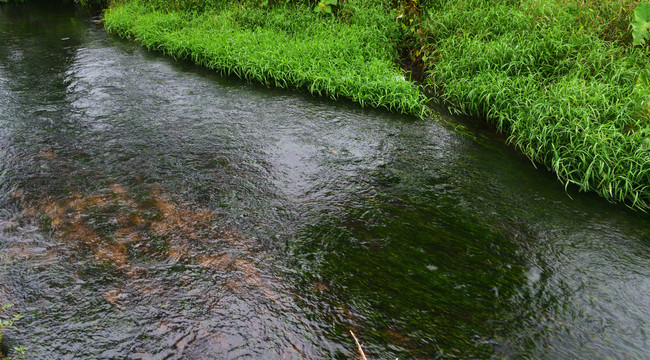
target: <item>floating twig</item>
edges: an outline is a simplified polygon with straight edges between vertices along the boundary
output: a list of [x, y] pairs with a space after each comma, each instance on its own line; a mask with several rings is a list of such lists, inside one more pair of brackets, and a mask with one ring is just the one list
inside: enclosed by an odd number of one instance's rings
[[359, 351], [363, 360], [367, 360], [367, 359], [364, 353], [360, 343], [359, 342], [357, 338], [354, 333], [353, 333], [351, 329], [350, 332], [355, 341]]

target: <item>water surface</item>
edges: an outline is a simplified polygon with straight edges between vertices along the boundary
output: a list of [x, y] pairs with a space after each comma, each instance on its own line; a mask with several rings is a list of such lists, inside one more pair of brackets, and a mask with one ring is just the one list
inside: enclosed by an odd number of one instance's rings
[[106, 34], [99, 23], [72, 6], [48, 2], [0, 6], [0, 303], [11, 303], [24, 317], [17, 330], [6, 334], [8, 346], [27, 345], [29, 359], [247, 359], [273, 358], [344, 359], [357, 356], [350, 329], [361, 339], [371, 359], [531, 358], [540, 359], [644, 359], [650, 351], [650, 222], [647, 216], [561, 186], [550, 173], [536, 169], [487, 132], [456, 119], [439, 114], [425, 121], [218, 77], [211, 72], [142, 50], [138, 45]]

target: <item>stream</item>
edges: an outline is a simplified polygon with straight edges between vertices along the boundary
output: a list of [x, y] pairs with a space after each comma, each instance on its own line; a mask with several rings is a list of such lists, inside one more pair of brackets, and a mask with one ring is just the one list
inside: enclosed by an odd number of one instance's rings
[[650, 349], [650, 220], [648, 215], [563, 186], [554, 175], [530, 163], [477, 121], [440, 114], [424, 120], [310, 96], [304, 92], [275, 89], [222, 77], [210, 71], [145, 50], [136, 43], [107, 34], [99, 21], [73, 5], [49, 1], [0, 5], [0, 304], [13, 303], [12, 311], [23, 315], [15, 330], [5, 330], [5, 347], [26, 346], [26, 359], [351, 359], [359, 355], [351, 331], [358, 337], [369, 359], [647, 359]]

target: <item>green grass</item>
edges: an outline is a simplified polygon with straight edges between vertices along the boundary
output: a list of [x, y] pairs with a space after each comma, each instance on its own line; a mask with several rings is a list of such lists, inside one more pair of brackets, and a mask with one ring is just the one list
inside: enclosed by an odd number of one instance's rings
[[[148, 47], [228, 74], [278, 87], [305, 89], [313, 94], [336, 98], [348, 98], [364, 106], [383, 107], [394, 111], [421, 116], [426, 112], [420, 88], [404, 77], [396, 65], [406, 58], [422, 59], [426, 81], [439, 99], [454, 111], [486, 118], [501, 130], [510, 134], [509, 141], [536, 163], [551, 169], [566, 186], [573, 184], [583, 191], [594, 191], [611, 201], [621, 202], [644, 211], [650, 209], [650, 133], [648, 100], [650, 88], [647, 83], [637, 84], [640, 74], [650, 74], [647, 48], [632, 47], [629, 25], [638, 0], [421, 0], [417, 8], [411, 0], [339, 0], [332, 17], [313, 12], [315, 1], [299, 0], [290, 1], [272, 0], [264, 7], [262, 1], [184, 0], [122, 0], [105, 13], [105, 23], [109, 31], [135, 39]], [[421, 65], [408, 66], [419, 71]], [[396, 22], [398, 12], [403, 18]]]
[[300, 4], [261, 6], [259, 2], [233, 1], [192, 2], [184, 1], [151, 1], [133, 0], [111, 8], [105, 14], [106, 28], [111, 32], [136, 39], [148, 48], [166, 53], [177, 58], [190, 59], [200, 65], [242, 78], [280, 87], [306, 89], [310, 93], [334, 98], [348, 98], [364, 106], [383, 107], [395, 111], [419, 116], [425, 112], [424, 100], [418, 87], [404, 78], [398, 66], [399, 29], [383, 1], [348, 2], [339, 9], [339, 16], [333, 17], [314, 13], [313, 6]]
[[633, 1], [524, 0], [520, 1], [469, 0], [463, 2], [440, 0], [428, 2], [422, 25], [425, 29], [427, 48], [434, 54], [427, 64], [427, 75], [438, 96], [457, 112], [484, 117], [511, 134], [510, 141], [531, 159], [552, 169], [563, 183], [577, 185], [580, 190], [597, 192], [608, 200], [622, 202], [638, 209], [647, 210], [650, 206], [650, 124], [648, 120], [648, 88], [636, 85], [639, 74], [648, 71], [648, 50], [630, 47], [631, 35], [628, 29]]

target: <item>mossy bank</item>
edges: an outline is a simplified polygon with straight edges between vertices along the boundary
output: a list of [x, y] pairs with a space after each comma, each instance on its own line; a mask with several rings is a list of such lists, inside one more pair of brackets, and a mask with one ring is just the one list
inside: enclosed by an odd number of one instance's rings
[[[533, 161], [551, 169], [566, 186], [574, 184], [584, 191], [594, 191], [607, 199], [645, 210], [650, 207], [650, 128], [648, 122], [648, 85], [644, 80], [648, 52], [645, 47], [632, 47], [629, 26], [637, 0], [589, 2], [570, 0], [465, 0], [393, 1], [375, 0], [311, 1], [121, 0], [113, 3], [104, 15], [108, 31], [136, 39], [149, 48], [187, 59], [216, 70], [273, 86], [304, 89], [312, 93], [335, 98], [347, 98], [366, 106], [380, 107], [422, 117], [427, 113], [423, 94], [425, 86], [453, 111], [485, 118], [510, 135], [510, 141]], [[411, 73], [420, 76], [420, 86], [411, 80]]]

